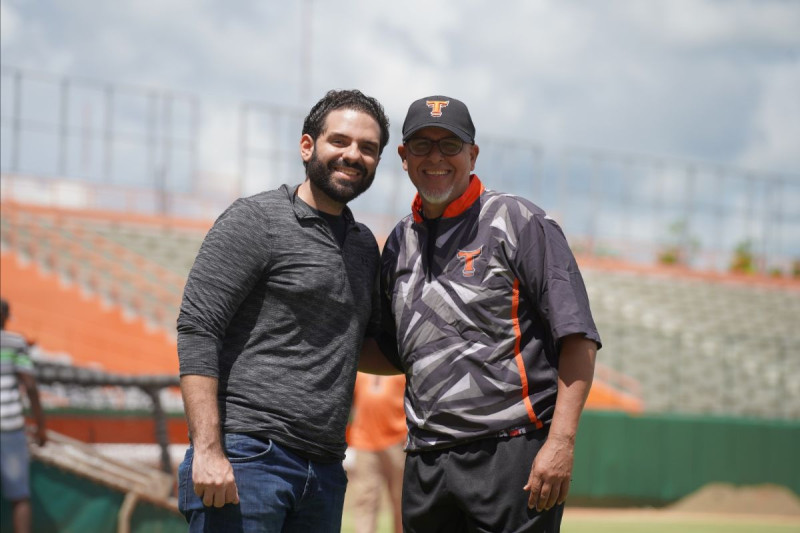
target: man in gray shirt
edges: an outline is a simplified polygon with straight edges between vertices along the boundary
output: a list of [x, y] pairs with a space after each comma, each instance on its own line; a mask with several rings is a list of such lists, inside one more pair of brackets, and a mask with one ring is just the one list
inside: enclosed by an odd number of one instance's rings
[[384, 110], [376, 100], [356, 91], [331, 91], [311, 109], [304, 123], [299, 149], [307, 172], [305, 182], [237, 200], [219, 217], [204, 240], [188, 278], [178, 321], [178, 349], [182, 390], [192, 443], [179, 470], [179, 505], [193, 531], [339, 532], [347, 480], [341, 463], [346, 449], [345, 434], [359, 354], [365, 336], [375, 335], [379, 324], [376, 282], [379, 265], [379, 248], [369, 228], [355, 221], [345, 204], [369, 188], [390, 133]]

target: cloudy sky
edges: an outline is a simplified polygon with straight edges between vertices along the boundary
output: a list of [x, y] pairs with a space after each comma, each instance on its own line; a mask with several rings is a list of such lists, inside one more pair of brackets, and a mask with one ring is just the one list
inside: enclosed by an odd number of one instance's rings
[[245, 100], [306, 107], [331, 88], [358, 88], [382, 100], [394, 124], [400, 123], [410, 100], [439, 92], [462, 99], [470, 105], [479, 133], [530, 139], [548, 146], [560, 143], [696, 159], [772, 172], [799, 173], [800, 157], [800, 2], [791, 0], [547, 1], [407, 0], [403, 2], [306, 0], [302, 1], [100, 0], [41, 1], [2, 0], [2, 64], [61, 74], [192, 92], [204, 102], [203, 165], [225, 173], [233, 163], [236, 151], [223, 142], [236, 120], [225, 118], [226, 102], [232, 107]]

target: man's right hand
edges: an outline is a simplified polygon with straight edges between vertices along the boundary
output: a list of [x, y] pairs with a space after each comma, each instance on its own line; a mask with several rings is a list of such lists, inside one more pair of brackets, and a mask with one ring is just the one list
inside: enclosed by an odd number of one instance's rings
[[227, 503], [239, 504], [238, 490], [235, 481], [232, 467], [228, 459], [221, 453], [212, 453], [208, 454], [198, 453], [196, 448], [192, 466], [192, 479], [195, 493], [201, 498], [205, 506], [221, 507]]
[[239, 498], [232, 467], [224, 452], [221, 436], [217, 398], [217, 390], [218, 382], [216, 378], [199, 375], [183, 375], [180, 382], [190, 432], [193, 444], [192, 480], [195, 492], [207, 507], [221, 507], [229, 503], [238, 504]]

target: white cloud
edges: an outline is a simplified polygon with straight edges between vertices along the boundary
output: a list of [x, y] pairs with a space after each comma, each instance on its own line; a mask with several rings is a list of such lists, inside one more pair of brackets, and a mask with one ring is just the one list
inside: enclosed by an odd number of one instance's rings
[[7, 1], [0, 3], [2, 10], [2, 31], [3, 63], [11, 63], [15, 66], [34, 68], [47, 71], [58, 72], [68, 69], [73, 64], [70, 54], [56, 44], [52, 38], [52, 34], [41, 21], [35, 19], [29, 11], [30, 5], [26, 3], [17, 4]]
[[[311, 45], [311, 88], [308, 100], [317, 100], [327, 89], [357, 87], [381, 100], [398, 127], [410, 100], [438, 91], [464, 100], [473, 112], [479, 135], [504, 135], [555, 143], [572, 143], [705, 159], [725, 163], [747, 162], [771, 170], [799, 171], [800, 159], [787, 146], [798, 138], [791, 125], [793, 96], [800, 46], [800, 3], [696, 0], [591, 2], [573, 1], [502, 2], [409, 0], [401, 9], [391, 3], [344, 0], [338, 3], [310, 2], [313, 18], [303, 22], [303, 3], [245, 1], [221, 4], [188, 0], [119, 0], [114, 2], [76, 1], [48, 5], [2, 1], [3, 63], [68, 74], [191, 92], [203, 99], [228, 98], [232, 110], [245, 99], [306, 107], [312, 102], [303, 100], [303, 42]], [[215, 116], [203, 119], [205, 129], [227, 122]], [[226, 156], [212, 158], [227, 169]], [[222, 135], [203, 132], [210, 139]]]
[[745, 129], [749, 133], [746, 146], [739, 159], [740, 163], [750, 168], [798, 169], [800, 156], [800, 74], [800, 61], [789, 67], [767, 67], [761, 77], [761, 85], [760, 97], [752, 117], [752, 123]]
[[15, 8], [9, 3], [9, 2], [0, 2], [0, 42], [3, 45], [14, 41], [17, 36], [19, 27], [19, 16]]
[[747, 43], [760, 47], [765, 46], [797, 46], [800, 41], [800, 36], [797, 30], [800, 24], [800, 10], [789, 2], [764, 1], [760, 2], [737, 0], [722, 3], [715, 0], [672, 0], [668, 2], [643, 3], [633, 6], [632, 12], [643, 22], [654, 17], [662, 23], [652, 27], [654, 37], [664, 39], [667, 44], [686, 46], [695, 48], [728, 44]]

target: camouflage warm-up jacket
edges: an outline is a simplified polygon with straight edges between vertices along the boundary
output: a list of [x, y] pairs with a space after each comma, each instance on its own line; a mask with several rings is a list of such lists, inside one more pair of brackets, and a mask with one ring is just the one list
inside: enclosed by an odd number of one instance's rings
[[559, 339], [577, 332], [601, 344], [592, 316], [582, 276], [560, 226], [536, 205], [522, 198], [485, 189], [475, 174], [464, 194], [449, 205], [442, 218], [427, 221], [421, 217], [421, 200], [417, 196], [411, 214], [399, 222], [385, 244], [382, 256], [382, 285], [384, 332], [381, 344], [388, 356], [407, 376], [405, 405], [409, 428], [407, 451], [445, 447], [480, 438], [517, 434], [549, 424], [556, 400]]

